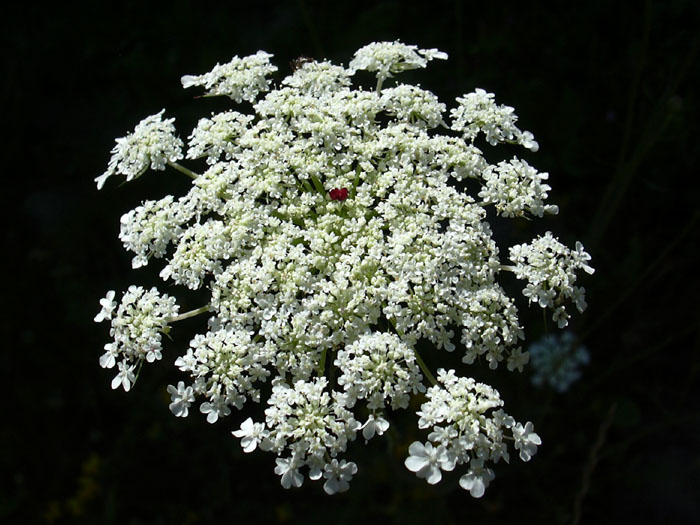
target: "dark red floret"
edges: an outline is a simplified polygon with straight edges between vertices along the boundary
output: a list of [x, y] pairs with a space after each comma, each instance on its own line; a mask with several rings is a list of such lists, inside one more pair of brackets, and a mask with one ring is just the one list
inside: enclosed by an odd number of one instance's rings
[[331, 199], [341, 201], [345, 200], [348, 196], [348, 190], [345, 188], [335, 188], [331, 190], [330, 190], [329, 194]]

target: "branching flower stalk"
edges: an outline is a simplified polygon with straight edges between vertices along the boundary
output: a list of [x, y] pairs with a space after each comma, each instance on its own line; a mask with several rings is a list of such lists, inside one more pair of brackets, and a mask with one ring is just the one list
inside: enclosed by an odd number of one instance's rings
[[[185, 418], [194, 403], [212, 424], [249, 402], [267, 404], [261, 420], [246, 419], [234, 433], [247, 453], [259, 448], [277, 454], [276, 471], [284, 488], [301, 486], [305, 478], [322, 481], [327, 494], [346, 491], [359, 466], [341, 457], [360, 431], [366, 441], [388, 430], [390, 412], [407, 408], [413, 395], [426, 396], [417, 416], [428, 440], [411, 444], [405, 467], [434, 485], [444, 472], [462, 467], [461, 487], [480, 498], [493, 477], [492, 463], [509, 460], [509, 441], [524, 462], [531, 460], [541, 442], [531, 423], [520, 424], [504, 411], [497, 390], [441, 367], [434, 375], [416, 351], [417, 343], [432, 343], [435, 353], [460, 351], [465, 370], [478, 358], [495, 368], [504, 361], [508, 369], [522, 371], [530, 356], [519, 346], [524, 337], [515, 302], [498, 283], [500, 271], [507, 270], [526, 283], [523, 292], [529, 301], [549, 310], [560, 327], [567, 326], [569, 304], [585, 309], [584, 289], [575, 285], [578, 270], [593, 273], [580, 242], [571, 251], [550, 233], [508, 250], [511, 265], [503, 262], [485, 215], [487, 206], [503, 217], [538, 217], [559, 211], [547, 201], [547, 176], [517, 157], [492, 166], [476, 144], [482, 139], [493, 147], [504, 142], [538, 150], [532, 133], [519, 129], [513, 109], [496, 103], [493, 95], [480, 89], [458, 98], [445, 121], [446, 107], [434, 94], [415, 85], [387, 82], [396, 75], [448, 55], [395, 42], [380, 42], [358, 49], [347, 68], [324, 61], [305, 60], [276, 87], [270, 78], [277, 70], [265, 51], [220, 65], [207, 74], [183, 76], [183, 86], [204, 88], [205, 96], [228, 96], [239, 107], [201, 119], [189, 136], [187, 150], [164, 112], [146, 118], [114, 147], [107, 171], [95, 180], [101, 189], [110, 177], [125, 176], [127, 181], [169, 166], [193, 178], [188, 194], [146, 201], [122, 217], [119, 238], [133, 255], [134, 269], [164, 259], [160, 277], [171, 284], [212, 291], [209, 303], [182, 315], [174, 297], [132, 285], [117, 301], [115, 291], [107, 292], [95, 321], [110, 321], [112, 338], [99, 364], [118, 370], [111, 387], [130, 389], [142, 364], [162, 360], [161, 335], [168, 334], [173, 323], [197, 315], [208, 315], [208, 331], [193, 336], [188, 348], [167, 354], [186, 379], [168, 387], [173, 415]], [[352, 77], [361, 69], [377, 75], [377, 89], [352, 88]], [[177, 161], [204, 159], [208, 168], [198, 175]], [[479, 195], [471, 195], [458, 184], [468, 178], [480, 182]]]

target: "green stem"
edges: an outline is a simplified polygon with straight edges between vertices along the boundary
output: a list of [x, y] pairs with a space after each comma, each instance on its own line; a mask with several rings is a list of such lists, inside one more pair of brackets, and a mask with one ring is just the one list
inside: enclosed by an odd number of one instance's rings
[[198, 178], [198, 174], [197, 174], [175, 162], [169, 161], [167, 161], [167, 164], [177, 170], [193, 179], [194, 179]]
[[378, 94], [381, 90], [384, 78], [378, 78], [377, 85], [376, 86], [376, 90]]
[[[438, 385], [437, 381], [418, 352], [414, 346], [413, 351], [417, 362], [420, 368], [423, 373], [434, 386]], [[398, 335], [403, 338], [402, 332], [396, 327], [396, 323], [394, 319], [386, 317]]]
[[437, 381], [427, 366], [418, 352], [416, 348], [412, 348], [417, 362], [423, 373], [434, 386], [438, 385]]
[[324, 194], [327, 192], [319, 180], [315, 175], [311, 175], [311, 180], [314, 186], [319, 193]]
[[313, 189], [307, 180], [303, 179], [305, 180], [302, 180], [302, 185], [305, 190], [310, 193], [313, 192]]
[[194, 317], [203, 313], [210, 311], [209, 304], [200, 308], [172, 317], [166, 318], [166, 322], [169, 324], [175, 322]]
[[326, 359], [327, 353], [327, 348], [324, 348], [322, 351], [321, 357], [318, 368], [318, 376], [320, 377], [324, 376]]

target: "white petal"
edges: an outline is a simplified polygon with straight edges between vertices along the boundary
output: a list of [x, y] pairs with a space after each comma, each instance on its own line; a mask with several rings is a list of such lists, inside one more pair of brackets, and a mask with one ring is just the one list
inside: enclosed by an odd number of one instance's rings
[[429, 484], [437, 484], [442, 478], [441, 470], [436, 466], [431, 466], [429, 471], [429, 475], [425, 478]]
[[413, 456], [409, 456], [405, 461], [405, 465], [410, 471], [414, 472], [418, 472], [428, 466], [429, 462], [427, 458], [423, 457]]
[[426, 456], [426, 448], [421, 442], [417, 442], [417, 441], [412, 443], [409, 447], [409, 454], [412, 456]]
[[339, 489], [339, 483], [336, 477], [332, 477], [325, 482], [323, 486], [324, 491], [328, 494], [332, 495], [337, 493]]

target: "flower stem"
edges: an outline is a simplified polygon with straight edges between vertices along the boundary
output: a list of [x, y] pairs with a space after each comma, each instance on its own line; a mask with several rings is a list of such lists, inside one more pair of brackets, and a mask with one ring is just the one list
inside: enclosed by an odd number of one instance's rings
[[322, 351], [321, 357], [318, 368], [318, 376], [322, 378], [325, 374], [325, 368], [327, 352], [327, 348], [324, 348]]
[[317, 192], [318, 192], [325, 195], [326, 191], [322, 184], [319, 180], [315, 175], [311, 175], [311, 180]]
[[198, 176], [198, 174], [197, 174], [175, 162], [169, 161], [167, 161], [167, 164], [177, 170], [195, 180]]
[[423, 373], [434, 386], [438, 385], [437, 381], [425, 363], [415, 347], [414, 346], [413, 351], [417, 362], [420, 368]]
[[[412, 349], [416, 358], [416, 362], [417, 362], [420, 368], [423, 373], [434, 386], [438, 385], [437, 381], [425, 363], [415, 347], [412, 348]], [[394, 319], [387, 317], [388, 320], [398, 335], [403, 338], [402, 332], [396, 327], [396, 323]]]
[[166, 321], [168, 324], [171, 323], [194, 317], [203, 313], [210, 311], [209, 304], [200, 308], [172, 317], [167, 318]]

